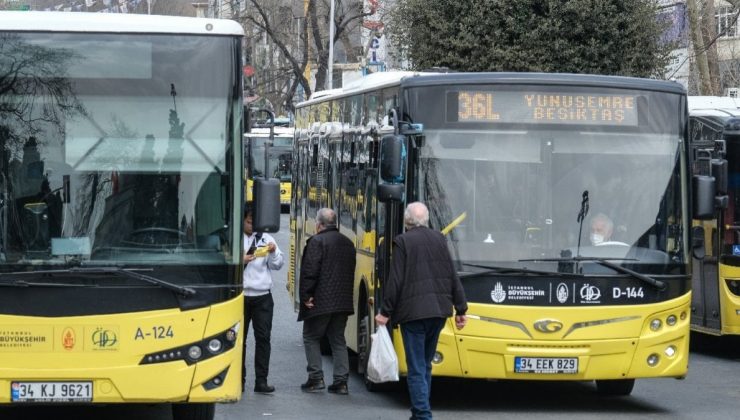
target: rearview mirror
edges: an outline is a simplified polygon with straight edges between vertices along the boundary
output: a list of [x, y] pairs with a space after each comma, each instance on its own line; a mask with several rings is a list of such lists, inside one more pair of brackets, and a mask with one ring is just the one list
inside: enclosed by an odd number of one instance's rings
[[389, 183], [400, 183], [404, 181], [406, 150], [406, 140], [404, 135], [387, 135], [381, 138], [380, 153], [380, 175], [382, 180]]
[[692, 177], [692, 203], [693, 219], [706, 220], [714, 218], [715, 212], [715, 178], [710, 176], [702, 175], [696, 175]]
[[276, 178], [255, 178], [253, 188], [253, 230], [257, 232], [265, 232], [269, 233], [278, 232], [280, 225], [280, 181]]

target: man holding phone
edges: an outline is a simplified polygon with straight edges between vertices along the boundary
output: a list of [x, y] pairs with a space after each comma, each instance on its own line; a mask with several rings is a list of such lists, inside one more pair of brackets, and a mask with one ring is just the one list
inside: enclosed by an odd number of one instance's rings
[[[255, 341], [255, 383], [254, 392], [263, 393], [270, 393], [276, 389], [267, 382], [271, 349], [270, 343], [274, 303], [271, 292], [272, 282], [271, 270], [281, 270], [284, 260], [283, 255], [272, 236], [266, 233], [254, 232], [252, 226], [252, 208], [245, 208], [243, 235], [245, 253], [243, 257], [244, 269], [243, 275], [244, 299], [244, 345], [246, 343], [250, 322], [253, 326]], [[242, 372], [242, 390], [246, 381], [246, 350], [245, 348]]]

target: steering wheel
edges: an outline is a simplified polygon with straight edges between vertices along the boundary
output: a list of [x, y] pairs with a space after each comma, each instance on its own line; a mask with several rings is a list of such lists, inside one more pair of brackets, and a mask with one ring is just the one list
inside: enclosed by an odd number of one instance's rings
[[186, 234], [180, 230], [160, 227], [149, 227], [132, 231], [127, 238], [122, 241], [127, 244], [139, 246], [162, 247], [178, 246], [182, 244], [186, 238]]

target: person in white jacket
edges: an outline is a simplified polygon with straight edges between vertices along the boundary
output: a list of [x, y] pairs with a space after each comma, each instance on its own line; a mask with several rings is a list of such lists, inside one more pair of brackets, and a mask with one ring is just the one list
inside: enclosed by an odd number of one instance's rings
[[[244, 305], [244, 342], [245, 346], [250, 323], [253, 325], [255, 341], [255, 355], [254, 359], [255, 373], [255, 384], [254, 391], [260, 393], [270, 393], [275, 391], [274, 386], [269, 385], [267, 381], [271, 348], [270, 344], [274, 304], [271, 292], [272, 284], [272, 278], [271, 271], [281, 269], [284, 261], [283, 255], [272, 236], [266, 233], [254, 232], [252, 228], [252, 210], [248, 207], [245, 211], [243, 235], [245, 253], [243, 257], [244, 268], [243, 275]], [[245, 348], [242, 372], [242, 390], [246, 381], [246, 350]]]

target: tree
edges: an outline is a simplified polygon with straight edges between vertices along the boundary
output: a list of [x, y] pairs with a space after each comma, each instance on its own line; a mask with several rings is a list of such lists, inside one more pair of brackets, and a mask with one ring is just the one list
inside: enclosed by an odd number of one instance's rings
[[391, 19], [389, 31], [414, 68], [446, 67], [462, 71], [529, 71], [607, 74], [649, 77], [654, 76], [662, 77], [672, 47], [660, 42], [665, 25], [658, 19], [656, 2], [651, 0], [470, 0], [438, 0], [434, 2], [423, 0], [399, 0]]
[[[312, 92], [310, 76], [306, 70], [312, 65], [316, 71], [316, 90], [321, 90], [325, 88], [328, 64], [329, 0], [303, 0], [299, 10], [288, 7], [293, 3], [283, 0], [247, 0], [246, 12], [238, 18], [245, 26], [248, 39], [253, 43], [257, 41], [256, 35], [265, 35], [269, 41], [262, 66], [256, 69], [256, 77], [259, 81], [256, 87], [256, 93], [269, 98], [271, 102], [280, 104], [288, 110], [292, 111], [292, 100], [299, 85], [307, 98]], [[357, 0], [335, 0], [335, 33], [332, 42], [340, 45], [348, 56], [354, 58], [353, 50], [361, 50], [361, 45], [353, 45], [349, 33], [358, 30], [363, 17], [372, 14], [362, 10], [362, 2]]]

